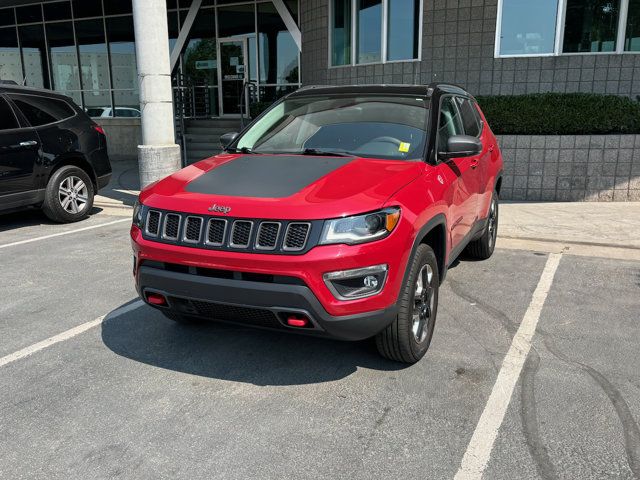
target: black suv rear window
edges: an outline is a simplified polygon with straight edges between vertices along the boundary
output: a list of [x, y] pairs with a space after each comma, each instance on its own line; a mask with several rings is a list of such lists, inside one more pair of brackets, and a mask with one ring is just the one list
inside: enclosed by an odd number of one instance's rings
[[26, 95], [17, 94], [9, 96], [27, 119], [31, 125], [35, 127], [56, 122], [73, 116], [76, 113], [66, 101], [34, 95]]
[[7, 101], [0, 97], [0, 130], [6, 130], [18, 128], [18, 124], [14, 114], [12, 110]]

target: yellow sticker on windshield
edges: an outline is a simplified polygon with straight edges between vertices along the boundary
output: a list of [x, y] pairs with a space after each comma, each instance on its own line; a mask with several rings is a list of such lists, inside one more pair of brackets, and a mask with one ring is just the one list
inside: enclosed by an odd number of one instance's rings
[[411, 144], [406, 142], [401, 142], [398, 150], [401, 152], [407, 153], [409, 151]]

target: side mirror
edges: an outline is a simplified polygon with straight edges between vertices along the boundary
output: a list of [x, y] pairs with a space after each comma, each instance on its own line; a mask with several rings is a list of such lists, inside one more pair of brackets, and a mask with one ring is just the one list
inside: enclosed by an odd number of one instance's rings
[[235, 132], [230, 132], [224, 134], [220, 136], [219, 141], [223, 149], [225, 149], [235, 140], [239, 133]]
[[455, 135], [450, 137], [447, 142], [446, 151], [438, 152], [438, 156], [442, 159], [448, 159], [473, 156], [479, 154], [482, 150], [482, 143], [479, 138], [467, 135]]

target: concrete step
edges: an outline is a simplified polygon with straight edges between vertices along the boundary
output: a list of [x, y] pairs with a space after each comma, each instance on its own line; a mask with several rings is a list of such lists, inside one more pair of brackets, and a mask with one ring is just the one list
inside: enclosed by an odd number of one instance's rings
[[187, 128], [192, 126], [195, 127], [224, 128], [235, 128], [239, 129], [240, 125], [239, 119], [190, 119], [185, 121], [185, 125]]
[[214, 149], [200, 149], [196, 150], [187, 148], [187, 158], [190, 159], [201, 160], [218, 154], [222, 151], [220, 148]]
[[185, 129], [185, 134], [190, 135], [208, 135], [214, 137], [218, 137], [226, 133], [239, 131], [239, 129], [230, 128], [224, 128], [213, 127], [215, 128], [207, 127], [197, 127], [193, 126]]
[[219, 144], [219, 135], [198, 134], [194, 134], [188, 133], [190, 134], [185, 134], [185, 138], [188, 144], [191, 143], [206, 143]]

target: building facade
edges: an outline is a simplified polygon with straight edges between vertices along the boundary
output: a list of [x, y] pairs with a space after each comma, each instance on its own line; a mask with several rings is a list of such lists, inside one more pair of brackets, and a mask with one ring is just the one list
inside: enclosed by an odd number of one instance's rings
[[[136, 48], [131, 0], [65, 0], [33, 3], [13, 1], [0, 2], [0, 79], [40, 88], [50, 88], [67, 94], [94, 116], [133, 117], [139, 106], [138, 77], [136, 67]], [[198, 0], [195, 10], [191, 0], [168, 0], [167, 5], [168, 39], [169, 50], [176, 58], [172, 72], [177, 88], [195, 87], [207, 92], [206, 116], [238, 115], [239, 91], [244, 80], [255, 84], [250, 101], [272, 101], [283, 94], [300, 86], [300, 48], [284, 22], [288, 19], [298, 23], [299, 9], [297, 0], [256, 1]], [[193, 10], [193, 21], [188, 21], [189, 10]]]
[[[640, 0], [391, 0], [302, 0], [302, 83], [354, 84], [375, 82], [408, 83], [451, 82], [462, 85], [475, 95], [496, 95], [550, 92], [593, 92], [637, 97], [640, 92]], [[395, 13], [394, 1], [404, 4], [402, 13]]]
[[[429, 83], [437, 81], [460, 84], [476, 95], [505, 95], [550, 92], [578, 92], [612, 94], [635, 98], [640, 96], [640, 0], [167, 0], [168, 45], [174, 92], [174, 109], [179, 119], [237, 118], [259, 104], [268, 104], [302, 84]], [[137, 146], [145, 141], [140, 134], [140, 104], [132, 0], [0, 0], [0, 79], [36, 87], [52, 88], [71, 96], [107, 129], [112, 156], [135, 156]], [[612, 136], [502, 136], [501, 141], [505, 160], [504, 197], [518, 200], [640, 200], [640, 135]], [[187, 154], [190, 138], [181, 132], [182, 161], [197, 159], [214, 152], [218, 133]], [[193, 139], [212, 127], [195, 125]]]
[[[269, 102], [303, 84], [413, 83], [454, 82], [479, 95], [553, 92], [589, 92], [640, 96], [640, 0], [361, 0], [268, 0], [264, 1], [200, 0], [192, 23], [187, 19], [193, 0], [167, 0], [168, 46], [175, 60], [172, 75], [188, 85], [208, 89], [207, 116], [238, 115], [238, 85], [245, 80], [255, 84], [248, 101]], [[139, 103], [131, 0], [73, 0], [37, 2], [10, 0], [0, 3], [0, 78], [31, 86], [55, 89], [66, 93], [97, 116], [134, 116]], [[188, 33], [175, 53], [176, 43], [185, 27]]]

